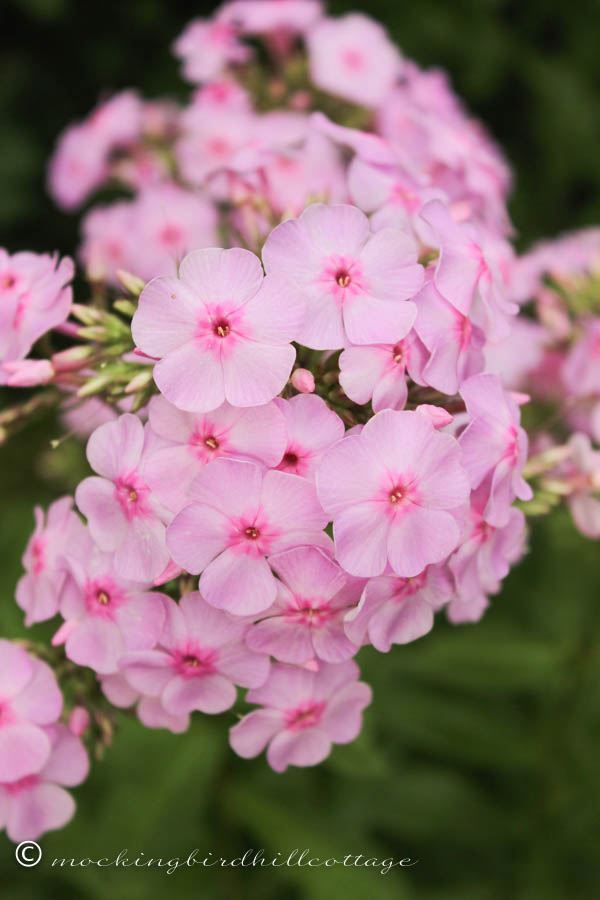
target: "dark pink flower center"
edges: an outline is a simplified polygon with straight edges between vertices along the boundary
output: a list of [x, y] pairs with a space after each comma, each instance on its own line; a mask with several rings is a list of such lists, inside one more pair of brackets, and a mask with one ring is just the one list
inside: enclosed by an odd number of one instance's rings
[[335, 277], [337, 283], [340, 287], [345, 288], [349, 286], [351, 282], [351, 277], [350, 273], [346, 270], [342, 268], [336, 272]]
[[159, 233], [159, 238], [160, 242], [168, 246], [172, 246], [180, 244], [182, 241], [182, 231], [177, 225], [166, 225]]
[[97, 578], [86, 581], [84, 589], [86, 608], [90, 615], [112, 620], [114, 613], [127, 599], [125, 591], [121, 588], [108, 576], [102, 576]]
[[225, 338], [230, 332], [230, 325], [226, 319], [220, 319], [214, 323], [213, 328], [213, 332], [217, 337], [221, 338]]
[[253, 541], [257, 540], [260, 536], [260, 532], [258, 528], [254, 526], [247, 526], [244, 531], [246, 538]]
[[353, 71], [357, 71], [363, 68], [364, 62], [364, 57], [361, 51], [355, 48], [346, 48], [341, 55], [341, 59], [345, 67]]
[[402, 344], [397, 344], [393, 347], [392, 354], [393, 358], [393, 362], [397, 365], [402, 365], [405, 361], [405, 350]]
[[207, 149], [214, 155], [220, 157], [226, 156], [230, 150], [230, 144], [224, 137], [215, 136], [207, 142]]
[[187, 647], [182, 650], [176, 651], [173, 655], [173, 659], [175, 667], [178, 673], [186, 678], [201, 677], [215, 672], [218, 653], [216, 649], [212, 648]]
[[9, 289], [13, 288], [17, 281], [16, 277], [11, 273], [5, 273], [0, 279], [0, 286], [5, 289]]
[[123, 511], [128, 519], [132, 519], [138, 516], [150, 514], [150, 509], [149, 502], [150, 490], [136, 471], [122, 476], [115, 482], [115, 491], [116, 497]]
[[301, 703], [297, 708], [289, 709], [284, 711], [284, 717], [286, 724], [286, 728], [293, 730], [301, 730], [308, 727], [312, 727], [318, 724], [327, 705], [325, 701], [318, 702], [311, 700]]
[[393, 595], [393, 599], [397, 604], [412, 596], [422, 589], [426, 582], [427, 578], [426, 570], [424, 572], [416, 576], [404, 579], [399, 579]]
[[303, 625], [312, 628], [319, 628], [334, 617], [336, 611], [331, 609], [328, 603], [324, 601], [321, 606], [317, 600], [310, 600], [296, 599], [298, 604], [297, 608], [290, 609], [286, 612], [285, 617], [288, 621]]

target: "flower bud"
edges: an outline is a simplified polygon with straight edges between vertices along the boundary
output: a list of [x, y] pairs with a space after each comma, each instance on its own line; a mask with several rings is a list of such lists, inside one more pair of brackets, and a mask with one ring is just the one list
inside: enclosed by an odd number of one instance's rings
[[291, 377], [291, 383], [295, 389], [302, 393], [313, 393], [315, 390], [315, 382], [313, 374], [309, 370], [302, 368], [298, 368], [293, 373]]
[[88, 712], [83, 706], [75, 706], [71, 711], [68, 721], [68, 726], [73, 735], [80, 737], [88, 728], [90, 721], [90, 717]]

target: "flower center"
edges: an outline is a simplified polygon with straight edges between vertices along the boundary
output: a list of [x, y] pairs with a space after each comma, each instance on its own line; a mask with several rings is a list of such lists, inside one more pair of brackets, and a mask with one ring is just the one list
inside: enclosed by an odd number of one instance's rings
[[338, 285], [343, 288], [347, 288], [351, 282], [351, 277], [347, 270], [341, 269], [336, 273], [335, 278]]
[[214, 450], [218, 449], [219, 445], [219, 441], [212, 435], [207, 436], [204, 441], [205, 444], [209, 449]]
[[401, 364], [404, 360], [404, 350], [401, 345], [396, 345], [393, 349], [393, 362], [396, 364]]
[[200, 665], [200, 661], [197, 657], [191, 654], [185, 655], [182, 661], [184, 665], [192, 668], [196, 668]]
[[284, 714], [287, 728], [294, 730], [300, 730], [318, 724], [326, 707], [326, 702], [306, 701], [294, 709], [286, 710]]
[[259, 530], [254, 526], [250, 526], [245, 529], [244, 533], [248, 539], [253, 540], [257, 540], [260, 535]]
[[226, 337], [230, 332], [230, 328], [229, 324], [226, 320], [222, 319], [214, 323], [213, 330], [214, 334], [219, 337], [222, 338]]
[[297, 454], [291, 451], [284, 453], [283, 461], [286, 465], [293, 466], [297, 464], [299, 459]]
[[389, 494], [389, 499], [392, 504], [396, 504], [401, 502], [404, 498], [405, 495], [403, 490], [399, 487], [395, 487]]
[[110, 602], [110, 598], [108, 594], [105, 590], [101, 590], [97, 593], [96, 598], [97, 602], [103, 606], [107, 606]]
[[7, 274], [1, 279], [0, 283], [3, 288], [9, 289], [15, 286], [16, 280], [15, 276], [11, 274]]

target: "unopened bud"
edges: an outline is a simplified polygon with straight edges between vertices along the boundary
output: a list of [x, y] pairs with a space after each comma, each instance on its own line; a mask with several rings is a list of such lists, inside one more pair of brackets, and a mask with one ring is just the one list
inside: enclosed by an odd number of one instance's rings
[[446, 410], [444, 408], [429, 404], [422, 404], [417, 406], [415, 411], [427, 417], [432, 423], [435, 429], [439, 429], [449, 425], [453, 420], [453, 416]]
[[116, 276], [121, 284], [132, 296], [137, 297], [140, 295], [146, 283], [140, 278], [125, 270], [117, 269], [116, 272]]
[[315, 390], [315, 380], [313, 375], [309, 370], [302, 368], [297, 368], [292, 374], [291, 379], [291, 383], [295, 389], [302, 393], [313, 393]]
[[66, 372], [80, 369], [94, 353], [94, 349], [87, 344], [82, 346], [75, 346], [56, 353], [52, 355], [51, 360], [52, 364], [57, 372]]
[[90, 720], [90, 716], [87, 709], [81, 706], [75, 706], [71, 711], [68, 721], [68, 726], [73, 735], [79, 737], [86, 731], [89, 726]]

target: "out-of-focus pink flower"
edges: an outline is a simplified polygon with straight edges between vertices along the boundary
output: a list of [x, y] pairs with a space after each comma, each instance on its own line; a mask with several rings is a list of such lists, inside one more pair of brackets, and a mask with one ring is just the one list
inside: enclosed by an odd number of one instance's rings
[[277, 467], [281, 471], [301, 476], [314, 480], [314, 474], [325, 451], [344, 436], [344, 424], [338, 415], [330, 409], [322, 398], [315, 395], [298, 395], [287, 401], [277, 397], [274, 401], [284, 416], [287, 434], [284, 451]]
[[0, 366], [0, 371], [6, 373], [6, 385], [10, 387], [30, 387], [48, 383], [54, 378], [55, 372], [52, 364], [49, 360], [41, 359], [27, 359], [10, 362], [6, 362]]
[[236, 157], [250, 154], [256, 144], [255, 131], [255, 118], [251, 113], [227, 107], [220, 110], [212, 110], [202, 103], [189, 106], [182, 115], [180, 124], [182, 133], [174, 148], [175, 156], [183, 178], [190, 184], [200, 186], [204, 185], [209, 177], [224, 170], [241, 168]]
[[139, 348], [149, 355], [160, 359], [154, 369], [154, 378], [161, 392], [180, 409], [197, 412], [207, 412], [218, 407], [226, 400], [233, 405], [243, 407], [262, 405], [275, 397], [287, 382], [295, 359], [295, 350], [289, 342], [297, 337], [305, 312], [304, 300], [287, 282], [283, 275], [269, 275], [265, 278], [258, 258], [248, 251], [235, 248], [197, 250], [187, 255], [179, 267], [179, 278], [156, 278], [143, 289], [132, 325], [132, 333]]
[[28, 353], [35, 342], [41, 335], [65, 321], [69, 313], [72, 297], [71, 288], [67, 286], [74, 273], [73, 261], [68, 256], [59, 261], [57, 255], [40, 254], [24, 251], [11, 255], [0, 247], [0, 362], [10, 362], [23, 359]]
[[581, 319], [580, 324], [582, 332], [569, 351], [562, 370], [563, 381], [567, 389], [572, 395], [579, 397], [590, 395], [600, 395], [600, 317], [586, 316]]
[[461, 454], [457, 441], [449, 435], [436, 432], [430, 420], [419, 413], [384, 410], [370, 419], [359, 434], [347, 436], [325, 453], [316, 477], [319, 498], [326, 512], [332, 517], [337, 558], [344, 569], [354, 575], [367, 577], [383, 574], [388, 563], [395, 574], [406, 578], [418, 575], [430, 564], [443, 561], [455, 548], [459, 539], [459, 529], [453, 513], [467, 501], [470, 492], [467, 474], [461, 464]]
[[261, 612], [272, 605], [276, 596], [276, 583], [267, 560], [269, 556], [287, 549], [308, 544], [324, 545], [328, 540], [322, 531], [328, 521], [319, 504], [313, 485], [303, 478], [278, 471], [264, 471], [258, 466], [249, 462], [220, 459], [203, 468], [190, 489], [190, 504], [177, 515], [167, 531], [168, 546], [176, 562], [193, 574], [202, 572], [199, 587], [207, 601], [213, 606], [240, 615], [248, 615]]
[[196, 710], [211, 714], [220, 713], [232, 706], [236, 698], [236, 684], [246, 687], [259, 687], [266, 680], [269, 670], [269, 655], [254, 652], [247, 647], [243, 639], [248, 625], [240, 620], [235, 621], [226, 613], [209, 606], [198, 592], [183, 595], [179, 605], [169, 598], [164, 599], [166, 616], [165, 624], [156, 649], [126, 654], [121, 661], [121, 668], [131, 686], [147, 696], [160, 697], [162, 706], [169, 714], [180, 715]]
[[201, 193], [185, 190], [172, 182], [142, 190], [135, 200], [92, 209], [83, 220], [83, 241], [80, 251], [80, 257], [92, 280], [103, 280], [118, 286], [117, 269], [124, 269], [133, 272], [145, 281], [161, 275], [176, 276], [179, 262], [191, 250], [214, 245], [217, 235], [216, 223], [217, 215], [214, 205]]
[[243, 34], [266, 34], [279, 31], [285, 31], [293, 34], [305, 32], [322, 14], [323, 4], [318, 0], [231, 0], [221, 7], [220, 15], [228, 21], [234, 22]]
[[267, 272], [285, 274], [295, 283], [307, 302], [307, 316], [296, 337], [299, 342], [315, 349], [339, 349], [349, 341], [356, 344], [382, 343], [403, 338], [411, 328], [416, 314], [415, 305], [407, 301], [417, 293], [423, 283], [423, 269], [417, 262], [417, 247], [411, 235], [395, 229], [384, 229], [372, 236], [367, 217], [355, 207], [343, 205], [328, 207], [322, 204], [308, 206], [300, 218], [283, 222], [271, 232], [263, 249], [263, 258]]
[[73, 498], [64, 497], [51, 504], [45, 517], [41, 507], [35, 507], [35, 529], [27, 545], [22, 561], [26, 574], [19, 580], [16, 591], [16, 602], [26, 614], [25, 622], [27, 626], [53, 617], [58, 611], [61, 598], [70, 576], [68, 566], [64, 557], [65, 551], [84, 529], [83, 524], [73, 510]]
[[257, 651], [265, 652], [282, 662], [302, 665], [315, 658], [336, 664], [350, 658], [357, 652], [358, 646], [349, 639], [344, 631], [343, 617], [347, 612], [358, 604], [364, 583], [358, 579], [351, 579], [324, 553], [316, 547], [300, 547], [276, 555], [270, 559], [270, 564], [280, 580], [277, 586], [277, 597], [274, 605], [266, 613], [264, 619], [249, 628], [245, 638], [248, 646]]
[[579, 433], [571, 436], [567, 445], [571, 448], [571, 454], [568, 465], [573, 471], [569, 473], [569, 480], [573, 487], [572, 493], [568, 496], [567, 501], [570, 511], [576, 526], [580, 532], [588, 537], [595, 539], [600, 538], [600, 452], [592, 449], [589, 436]]
[[40, 772], [48, 761], [51, 750], [51, 742], [45, 728], [55, 722], [61, 714], [63, 699], [54, 675], [49, 666], [28, 654], [24, 649], [9, 641], [0, 639], [0, 790], [8, 784], [18, 782], [22, 779]]
[[89, 768], [89, 761], [85, 750], [79, 738], [72, 734], [66, 726], [58, 724], [44, 729], [50, 750], [48, 758], [41, 771], [24, 776], [18, 780], [4, 783], [0, 777], [0, 828], [6, 828], [7, 836], [14, 842], [37, 840], [45, 832], [61, 828], [72, 818], [76, 807], [71, 796], [64, 788], [77, 786], [86, 778]]
[[246, 759], [259, 755], [268, 744], [267, 761], [276, 772], [283, 772], [288, 765], [309, 766], [322, 762], [330, 753], [332, 743], [349, 743], [357, 737], [362, 725], [362, 711], [371, 701], [371, 688], [358, 680], [360, 670], [352, 660], [337, 664], [322, 664], [316, 672], [298, 667], [280, 664], [273, 665], [267, 682], [260, 688], [249, 691], [246, 698], [248, 702], [260, 704], [262, 708], [252, 711], [230, 730], [230, 743], [236, 753]]
[[531, 488], [524, 480], [521, 473], [527, 457], [528, 441], [525, 431], [520, 426], [520, 410], [504, 389], [498, 376], [491, 374], [478, 374], [464, 381], [460, 390], [470, 418], [470, 423], [459, 438], [463, 456], [463, 463], [474, 490], [484, 485], [488, 497], [484, 514], [485, 521], [497, 527], [505, 526], [509, 518], [511, 505], [516, 496], [522, 500], [530, 500], [533, 495]]
[[203, 466], [221, 457], [251, 460], [272, 467], [278, 464], [285, 450], [287, 439], [285, 418], [275, 402], [261, 406], [242, 409], [233, 407], [226, 403], [209, 413], [194, 414], [181, 411], [162, 396], [152, 398], [149, 408], [149, 421], [154, 432], [169, 443], [149, 456], [145, 470], [147, 482], [160, 501], [176, 512], [189, 502], [188, 493], [191, 484]]
[[126, 147], [140, 136], [143, 123], [143, 104], [135, 92], [127, 90], [119, 93], [95, 108], [85, 121], [68, 127], [59, 137], [55, 151], [50, 161], [48, 175], [48, 189], [54, 200], [63, 208], [69, 210], [79, 206], [91, 192], [101, 185], [110, 173], [109, 159], [111, 151], [119, 147]]
[[165, 542], [165, 523], [169, 517], [152, 493], [145, 480], [143, 470], [152, 435], [135, 415], [125, 414], [115, 421], [98, 426], [87, 443], [87, 457], [91, 466], [101, 477], [87, 477], [78, 486], [75, 497], [78, 507], [86, 517], [91, 535], [101, 550], [114, 553], [114, 568], [121, 577], [136, 581], [152, 580], [161, 573], [170, 559]]
[[408, 389], [407, 382], [408, 376], [417, 384], [425, 384], [422, 373], [427, 356], [424, 346], [413, 329], [405, 338], [393, 344], [379, 344], [363, 347], [354, 346], [345, 348], [339, 359], [340, 371], [339, 382], [347, 396], [356, 403], [364, 404], [371, 400], [375, 412], [389, 408], [402, 410], [406, 402]]
[[365, 15], [355, 13], [339, 18], [323, 18], [310, 31], [307, 38], [311, 79], [318, 88], [369, 107], [379, 106], [402, 72], [402, 62], [398, 50], [390, 41], [384, 29], [381, 25]]
[[393, 644], [405, 644], [413, 641], [428, 633], [433, 626], [435, 612], [448, 602], [453, 593], [453, 581], [446, 565], [428, 566], [420, 575], [412, 578], [400, 578], [385, 576], [369, 580], [366, 585], [358, 608], [345, 615], [345, 633], [359, 646], [367, 640], [380, 652], [388, 652]]
[[163, 595], [148, 590], [151, 584], [126, 581], [115, 572], [113, 555], [99, 550], [85, 531], [77, 540], [71, 541], [65, 552], [73, 580], [62, 595], [60, 611], [64, 621], [52, 641], [55, 646], [64, 643], [66, 656], [79, 665], [86, 666], [103, 675], [117, 672], [119, 658], [128, 650], [144, 650], [153, 647], [160, 633], [164, 620]]
[[250, 50], [239, 42], [236, 29], [230, 21], [218, 13], [212, 20], [196, 19], [189, 23], [173, 45], [173, 53], [183, 61], [183, 74], [187, 80], [196, 83], [203, 83], [220, 77], [228, 64], [245, 62], [250, 57]]

